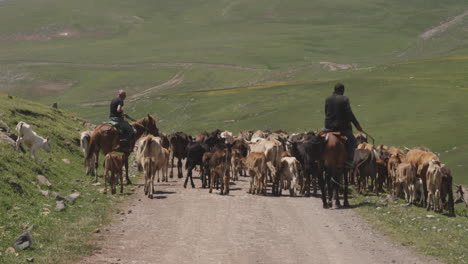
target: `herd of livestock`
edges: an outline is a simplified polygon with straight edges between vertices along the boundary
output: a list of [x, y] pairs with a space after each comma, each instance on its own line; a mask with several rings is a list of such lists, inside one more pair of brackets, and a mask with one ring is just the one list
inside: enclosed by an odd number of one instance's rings
[[[339, 153], [344, 151], [344, 138], [336, 133], [318, 134], [313, 133], [289, 134], [284, 131], [241, 131], [236, 137], [228, 131], [201, 132], [195, 138], [183, 132], [168, 134], [160, 133], [155, 124], [155, 119], [149, 115], [139, 123], [132, 123], [138, 132], [134, 148], [135, 154], [135, 164], [143, 173], [145, 181], [144, 190], [148, 197], [153, 198], [155, 179], [165, 181], [172, 177], [176, 166], [178, 178], [183, 178], [182, 160], [185, 160], [186, 177], [184, 184], [185, 189], [190, 179], [191, 188], [196, 188], [192, 175], [194, 169], [198, 168], [202, 188], [209, 188], [210, 194], [215, 187], [224, 195], [229, 194], [229, 182], [238, 180], [240, 175], [250, 177], [249, 193], [266, 195], [269, 182], [272, 195], [281, 196], [283, 190], [287, 190], [291, 196], [300, 195], [308, 196], [316, 194], [319, 186], [324, 208], [332, 207], [332, 200], [335, 199], [335, 206], [340, 206], [339, 195], [343, 192], [345, 206], [349, 206], [347, 199], [348, 184], [354, 184], [359, 193], [370, 191], [377, 193], [385, 191], [393, 196], [401, 196], [410, 204], [417, 204], [441, 213], [444, 209], [454, 215], [454, 204], [451, 171], [439, 159], [438, 155], [423, 147], [403, 150], [399, 148], [382, 145], [374, 146], [368, 143], [365, 135], [357, 134], [358, 144], [354, 158], [354, 168], [345, 170], [343, 157], [347, 153]], [[99, 150], [105, 153], [104, 171], [105, 192], [110, 182], [112, 194], [116, 192], [116, 184], [120, 181], [120, 188], [123, 193], [123, 171], [125, 167], [128, 184], [128, 153], [120, 155], [112, 151], [112, 145], [106, 152], [102, 143], [98, 144], [97, 126], [94, 132], [88, 131], [81, 133], [81, 146], [84, 152], [87, 174], [97, 175]], [[28, 146], [32, 157], [37, 161], [36, 151], [40, 148], [50, 152], [50, 141], [36, 134], [28, 124], [20, 121], [16, 128], [18, 135], [16, 143], [18, 149], [24, 144]], [[105, 135], [109, 135], [113, 128], [104, 128]], [[111, 142], [106, 138], [102, 138], [106, 143]], [[177, 165], [173, 166], [176, 158]]]
[[[335, 206], [340, 206], [339, 199], [340, 192], [345, 194], [345, 206], [349, 206], [347, 199], [347, 190], [348, 183], [356, 185], [356, 189], [359, 193], [370, 191], [377, 193], [385, 191], [392, 195], [404, 197], [409, 204], [419, 204], [440, 213], [446, 208], [453, 215], [454, 209], [451, 172], [439, 159], [438, 155], [425, 148], [402, 149], [381, 145], [377, 146], [367, 143], [367, 137], [363, 134], [356, 135], [359, 143], [356, 150], [353, 169], [331, 168], [323, 158], [328, 139], [327, 135], [317, 135], [313, 132], [298, 134], [289, 134], [284, 131], [241, 131], [236, 137], [229, 131], [217, 130], [211, 133], [203, 132], [194, 137], [182, 132], [165, 134], [158, 131], [157, 135], [142, 135], [135, 145], [135, 164], [143, 173], [145, 181], [144, 190], [148, 197], [153, 198], [154, 179], [165, 181], [173, 177], [175, 167], [179, 178], [183, 177], [182, 160], [185, 160], [186, 177], [184, 184], [185, 189], [190, 179], [191, 188], [196, 188], [192, 175], [194, 169], [198, 169], [202, 188], [209, 188], [210, 194], [214, 188], [219, 189], [221, 194], [229, 194], [229, 182], [238, 180], [240, 176], [248, 176], [250, 180], [249, 193], [267, 195], [267, 183], [271, 183], [271, 194], [279, 197], [284, 189], [292, 196], [299, 195], [310, 196], [312, 191], [315, 196], [319, 185], [324, 201], [324, 209], [332, 206], [331, 199], [336, 199]], [[113, 175], [119, 175], [122, 192], [123, 171], [126, 155], [121, 156], [112, 152], [105, 156], [105, 176], [111, 174], [110, 182], [114, 194], [116, 181]], [[82, 132], [82, 146], [86, 156], [90, 132]], [[95, 174], [92, 164], [88, 162], [87, 173]], [[174, 159], [178, 160], [174, 167]], [[339, 172], [333, 174], [332, 169]]]

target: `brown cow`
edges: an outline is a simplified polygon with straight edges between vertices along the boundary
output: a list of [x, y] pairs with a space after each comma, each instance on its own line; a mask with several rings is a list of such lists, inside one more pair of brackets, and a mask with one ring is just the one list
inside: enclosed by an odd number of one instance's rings
[[396, 154], [391, 155], [389, 159], [387, 164], [388, 170], [388, 179], [387, 186], [388, 192], [390, 192], [394, 195], [396, 195], [396, 190], [395, 185], [397, 180], [396, 173], [396, 172], [398, 165], [407, 160], [405, 154], [396, 153]]
[[[439, 157], [435, 154], [431, 152], [427, 152], [419, 149], [412, 149], [406, 154], [406, 158], [407, 162], [411, 163], [417, 170], [416, 175], [422, 179], [423, 183], [423, 185], [427, 187], [427, 170], [429, 166], [429, 162], [432, 160], [438, 161]], [[427, 197], [428, 192], [427, 188], [426, 190], [425, 188], [425, 194]]]
[[144, 185], [144, 191], [145, 195], [148, 195], [148, 198], [153, 198], [154, 185], [154, 179], [156, 172], [156, 167], [157, 169], [156, 163], [156, 159], [153, 157], [144, 157], [142, 160], [143, 166], [143, 173], [145, 182]]
[[415, 168], [409, 163], [405, 162], [399, 164], [396, 169], [396, 180], [394, 186], [395, 191], [396, 189], [396, 196], [398, 196], [401, 189], [403, 189], [405, 195], [405, 199], [409, 204], [413, 204], [415, 199], [415, 187], [416, 177]]
[[431, 159], [429, 163], [427, 170], [427, 183], [426, 188], [428, 192], [427, 199], [427, 210], [433, 209], [436, 212], [441, 212], [442, 210], [441, 190], [442, 188], [442, 178], [441, 163], [437, 160]]
[[[229, 195], [229, 188], [230, 174], [228, 168], [229, 168], [228, 157], [228, 149], [219, 149], [214, 152], [211, 157], [209, 162], [211, 181], [209, 193], [212, 193], [213, 186], [221, 180], [221, 195]], [[218, 184], [216, 184], [216, 189], [218, 189]]]
[[107, 185], [109, 174], [110, 172], [110, 177], [109, 181], [111, 186], [111, 193], [114, 194], [116, 193], [116, 183], [120, 178], [120, 192], [123, 193], [123, 174], [122, 169], [125, 163], [127, 158], [125, 152], [123, 155], [119, 155], [113, 152], [109, 152], [111, 153], [106, 154], [104, 161], [104, 183], [105, 187], [104, 189], [104, 193], [107, 193]]
[[250, 186], [248, 193], [255, 194], [255, 193], [260, 194], [266, 195], [266, 187], [265, 182], [267, 166], [266, 164], [267, 162], [265, 154], [262, 152], [251, 152], [246, 158], [242, 158], [242, 162], [247, 169], [249, 177], [251, 177]]

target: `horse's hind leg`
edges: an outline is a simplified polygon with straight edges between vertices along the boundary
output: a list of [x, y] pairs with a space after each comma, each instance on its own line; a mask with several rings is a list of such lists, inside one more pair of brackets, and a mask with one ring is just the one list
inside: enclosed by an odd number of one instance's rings
[[[190, 165], [188, 168], [186, 178], [184, 184], [184, 188], [188, 187], [187, 186], [188, 181], [189, 177], [193, 176], [192, 175], [192, 171], [194, 167], [195, 166]], [[192, 184], [193, 186], [193, 182], [192, 180]]]
[[350, 174], [349, 170], [346, 170], [344, 176], [344, 206], [345, 208], [349, 208], [350, 207], [348, 199], [348, 175]]
[[335, 187], [335, 206], [337, 207], [341, 207], [341, 204], [339, 199], [340, 189], [340, 184], [339, 186], [340, 180], [341, 170], [335, 169], [333, 172], [332, 176], [334, 180], [333, 186]]
[[323, 176], [323, 170], [321, 174], [319, 171], [318, 176], [318, 182], [321, 192], [321, 196], [323, 204], [323, 208], [329, 208], [328, 203], [327, 205], [326, 192], [325, 184]]
[[325, 175], [326, 182], [328, 195], [328, 206], [331, 207], [332, 207], [333, 193], [333, 187], [335, 186], [332, 186], [331, 177], [332, 177], [331, 172], [330, 170], [326, 170]]
[[178, 178], [183, 178], [182, 167], [182, 162], [180, 158], [178, 158], [177, 168], [178, 172]]
[[[129, 169], [128, 156], [130, 155], [126, 154], [124, 155], [127, 155], [127, 159], [126, 157], [124, 165], [125, 167], [126, 179], [127, 185], [129, 185], [133, 183], [130, 181], [128, 173]], [[123, 177], [120, 178], [123, 179]], [[123, 184], [123, 182], [120, 183]]]

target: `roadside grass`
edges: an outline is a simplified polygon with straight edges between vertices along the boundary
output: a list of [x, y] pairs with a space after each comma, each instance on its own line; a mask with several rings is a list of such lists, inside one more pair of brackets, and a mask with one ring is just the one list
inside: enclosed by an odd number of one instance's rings
[[[15, 97], [10, 99], [4, 94], [0, 94], [0, 101], [1, 119], [9, 125], [13, 134], [17, 122], [22, 121], [32, 125], [34, 130], [41, 136], [48, 136], [51, 141], [51, 152], [37, 151], [40, 162], [35, 163], [29, 155], [18, 152], [10, 145], [0, 141], [0, 239], [0, 263], [25, 263], [27, 258], [34, 258], [35, 263], [69, 263], [84, 255], [91, 254], [94, 246], [88, 243], [94, 236], [94, 231], [102, 225], [109, 223], [111, 217], [110, 213], [117, 208], [126, 195], [104, 195], [99, 192], [100, 186], [91, 186], [94, 182], [93, 177], [85, 176], [82, 153], [79, 147], [79, 131], [85, 130], [79, 122], [73, 119], [71, 115], [64, 112]], [[13, 246], [16, 237], [29, 230], [34, 243], [31, 248], [21, 251], [17, 251], [18, 256], [4, 253], [6, 249]], [[67, 203], [65, 211], [55, 211], [56, 201], [51, 192], [57, 192], [65, 196], [77, 191], [82, 195], [73, 203]], [[38, 183], [37, 175], [43, 175], [52, 183], [51, 187], [41, 186], [42, 190], [49, 190], [49, 196], [44, 196], [32, 182]], [[70, 164], [65, 163], [62, 159], [68, 159]], [[127, 193], [130, 187], [125, 187]]]
[[350, 202], [355, 211], [374, 227], [404, 246], [415, 250], [425, 255], [432, 256], [446, 263], [466, 263], [468, 260], [467, 248], [468, 244], [468, 218], [467, 209], [461, 204], [456, 205], [456, 210], [457, 217], [450, 217], [430, 211], [426, 211], [426, 209], [416, 206], [407, 207], [405, 201], [400, 199], [393, 201], [386, 201], [386, 194], [378, 196], [372, 195], [367, 196], [359, 195], [354, 195]]

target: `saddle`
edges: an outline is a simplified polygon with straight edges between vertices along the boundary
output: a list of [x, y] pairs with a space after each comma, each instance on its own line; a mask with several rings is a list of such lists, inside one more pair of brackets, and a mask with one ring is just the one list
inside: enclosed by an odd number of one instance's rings
[[347, 140], [347, 137], [342, 134], [341, 132], [337, 131], [320, 131], [318, 135], [322, 137], [324, 137], [326, 142], [328, 141], [329, 137], [331, 134], [337, 136], [344, 144]]
[[123, 132], [119, 123], [115, 121], [108, 120], [108, 121], [103, 122], [102, 124], [111, 126], [112, 127], [117, 130], [117, 132], [121, 135], [122, 135], [122, 131]]

